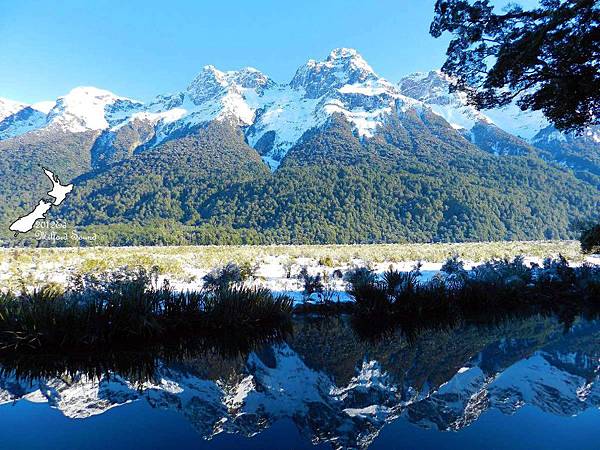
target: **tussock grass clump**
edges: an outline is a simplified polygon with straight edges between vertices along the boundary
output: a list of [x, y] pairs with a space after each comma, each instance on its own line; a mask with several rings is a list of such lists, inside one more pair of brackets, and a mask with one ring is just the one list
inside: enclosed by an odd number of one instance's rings
[[241, 268], [236, 264], [231, 262], [221, 267], [215, 268], [203, 277], [204, 287], [205, 289], [213, 291], [223, 289], [235, 285], [241, 285], [245, 280]]
[[167, 281], [158, 287], [157, 276], [142, 269], [125, 269], [106, 275], [77, 277], [65, 292], [55, 285], [16, 295], [10, 292], [0, 294], [0, 352], [83, 351], [103, 349], [130, 348], [200, 336], [217, 338], [223, 335], [255, 335], [276, 336], [288, 331], [291, 321], [291, 300], [284, 296], [274, 296], [267, 289], [254, 289], [241, 286], [225, 286], [218, 289], [198, 291], [174, 292]]
[[202, 317], [204, 321], [204, 329], [210, 331], [222, 330], [232, 335], [245, 334], [258, 334], [267, 329], [275, 330], [284, 325], [286, 331], [291, 330], [291, 324], [290, 319], [292, 311], [292, 299], [283, 295], [274, 296], [267, 288], [227, 287], [206, 296]]
[[303, 297], [305, 301], [307, 300], [314, 294], [320, 295], [324, 293], [325, 287], [322, 276], [321, 274], [310, 275], [306, 267], [303, 267], [298, 275], [299, 280], [303, 283]]
[[579, 267], [571, 267], [564, 258], [553, 259], [548, 258], [541, 267], [535, 264], [526, 266], [522, 257], [518, 257], [513, 260], [492, 260], [467, 271], [458, 257], [452, 257], [444, 265], [440, 274], [426, 282], [419, 282], [420, 266], [415, 267], [411, 272], [387, 271], [380, 280], [367, 269], [349, 275], [348, 293], [355, 299], [353, 311], [354, 323], [359, 334], [367, 336], [376, 336], [400, 326], [408, 335], [422, 329], [451, 327], [461, 322], [472, 323], [496, 323], [514, 316], [526, 316], [538, 314], [555, 315], [568, 327], [578, 315], [595, 318], [600, 312], [600, 266], [585, 264]]

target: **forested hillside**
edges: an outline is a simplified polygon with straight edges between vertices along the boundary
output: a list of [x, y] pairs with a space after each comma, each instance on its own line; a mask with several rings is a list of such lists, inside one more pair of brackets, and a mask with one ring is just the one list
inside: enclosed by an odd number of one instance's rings
[[361, 140], [352, 131], [350, 124], [340, 117], [333, 117], [326, 129], [310, 133], [290, 151], [277, 171], [271, 173], [255, 151], [244, 143], [242, 134], [230, 125], [220, 123], [199, 129], [195, 135], [169, 142], [111, 166], [101, 172], [75, 180], [78, 188], [57, 215], [99, 233], [104, 240], [121, 244], [162, 243], [262, 243], [449, 241], [568, 238], [576, 234], [575, 223], [598, 205], [597, 191], [572, 175], [532, 155], [497, 157], [469, 144], [435, 116], [426, 114], [422, 116], [403, 117], [402, 124], [391, 122], [377, 138]]
[[[322, 61], [310, 60], [300, 66], [288, 83], [277, 83], [254, 67], [225, 72], [206, 65], [184, 89], [143, 102], [94, 87], [77, 87], [53, 101], [30, 105], [0, 99], [0, 237], [6, 245], [290, 243], [353, 243], [459, 241], [574, 238], [581, 223], [597, 221], [600, 208], [600, 135], [596, 126], [583, 130], [581, 134], [559, 132], [538, 112], [526, 113], [517, 108], [479, 111], [450, 86], [454, 79], [439, 71], [407, 75], [397, 85], [379, 76], [355, 49], [337, 48]], [[47, 213], [49, 219], [59, 219], [67, 228], [97, 238], [89, 242], [77, 236], [61, 240], [35, 237], [35, 231], [14, 237], [8, 226], [18, 217], [31, 211], [52, 187], [40, 168], [45, 164], [65, 182], [75, 185], [64, 202]]]

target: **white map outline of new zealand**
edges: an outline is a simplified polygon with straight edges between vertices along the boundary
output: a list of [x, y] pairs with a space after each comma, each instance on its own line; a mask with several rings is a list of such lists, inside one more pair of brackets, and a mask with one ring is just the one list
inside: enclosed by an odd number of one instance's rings
[[51, 197], [54, 198], [54, 201], [48, 202], [42, 199], [34, 209], [33, 211], [19, 218], [9, 226], [10, 231], [15, 231], [15, 237], [20, 233], [26, 233], [32, 230], [37, 219], [38, 220], [46, 218], [46, 214], [52, 206], [58, 206], [63, 202], [67, 194], [71, 192], [73, 188], [73, 184], [63, 185], [60, 182], [60, 178], [51, 171], [43, 167], [42, 168], [45, 174], [51, 181], [53, 186], [51, 190], [46, 193]]

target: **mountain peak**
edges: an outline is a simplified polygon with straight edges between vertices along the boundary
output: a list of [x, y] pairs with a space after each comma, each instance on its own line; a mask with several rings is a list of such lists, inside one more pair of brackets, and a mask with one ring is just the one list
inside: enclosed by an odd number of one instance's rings
[[439, 70], [434, 70], [427, 72], [417, 72], [402, 78], [398, 84], [401, 93], [409, 97], [415, 98], [425, 103], [435, 112], [443, 117], [456, 128], [470, 129], [478, 122], [492, 123], [504, 131], [527, 141], [531, 142], [535, 135], [546, 127], [548, 123], [541, 111], [521, 111], [520, 107], [513, 102], [505, 107], [481, 111], [468, 102], [466, 93], [459, 91], [449, 93], [449, 86], [455, 82], [455, 78]]
[[[109, 91], [90, 86], [80, 86], [73, 89], [67, 94], [58, 98], [55, 105], [48, 113], [48, 122], [71, 132], [80, 132], [90, 130], [100, 130], [108, 128], [107, 114], [113, 105], [122, 104], [132, 105], [140, 103], [124, 97], [120, 97]], [[116, 107], [111, 109], [117, 110], [122, 108]]]
[[326, 62], [336, 64], [346, 70], [359, 71], [365, 74], [376, 76], [376, 73], [357, 50], [352, 48], [337, 48], [332, 50], [328, 56]]
[[270, 78], [256, 68], [250, 67], [246, 67], [236, 71], [227, 73], [230, 82], [234, 83], [240, 87], [250, 89], [257, 89], [261, 93], [263, 89], [276, 85]]
[[31, 108], [37, 111], [41, 112], [45, 114], [48, 114], [56, 104], [56, 101], [41, 101], [35, 103], [31, 105]]
[[369, 72], [375, 73], [374, 71], [357, 50], [352, 48], [341, 48], [337, 48], [332, 50], [328, 56], [326, 62], [347, 61], [351, 61], [354, 67], [362, 69]]
[[217, 96], [226, 88], [228, 84], [225, 78], [225, 73], [217, 69], [212, 65], [205, 65], [202, 69], [186, 89], [186, 92], [193, 103], [198, 105], [209, 99]]
[[468, 103], [467, 98], [465, 93], [459, 91], [455, 92], [450, 92], [450, 87], [453, 82], [453, 78], [438, 70], [433, 70], [428, 72], [417, 72], [403, 78], [398, 84], [401, 93], [408, 97], [414, 98], [425, 103], [437, 114], [441, 116], [446, 120], [456, 129], [460, 129], [471, 130], [475, 124], [481, 122], [490, 123], [491, 121], [487, 116]]
[[227, 82], [225, 81], [226, 73], [218, 69], [213, 65], [209, 64], [202, 67], [202, 69], [194, 79], [192, 83], [197, 80], [204, 80], [202, 81], [211, 80], [215, 80], [219, 83], [224, 85]]
[[339, 47], [341, 48], [336, 48], [331, 51], [329, 55], [328, 59], [345, 58], [350, 57], [361, 56], [357, 50], [353, 48]]
[[337, 48], [332, 50], [325, 61], [316, 61], [311, 59], [304, 65], [299, 68], [290, 84], [294, 88], [304, 87], [308, 98], [317, 98], [334, 89], [337, 89], [348, 84], [355, 84], [378, 79], [377, 75], [360, 54], [355, 49], [347, 48]]
[[422, 100], [426, 100], [432, 96], [445, 97], [450, 96], [449, 87], [452, 82], [452, 78], [438, 70], [433, 70], [428, 72], [415, 72], [401, 79], [398, 83], [403, 94], [415, 98]]
[[206, 65], [190, 84], [187, 89], [187, 93], [194, 104], [199, 105], [205, 102], [222, 96], [231, 91], [238, 91], [241, 89], [255, 89], [259, 95], [267, 88], [275, 84], [271, 79], [258, 70], [252, 67], [246, 67], [236, 71], [229, 71], [225, 72], [218, 70], [214, 65]]
[[23, 103], [15, 101], [0, 97], [0, 121], [12, 115], [28, 106]]
[[118, 98], [115, 94], [107, 90], [102, 89], [91, 86], [77, 86], [62, 98], [86, 97], [103, 98]]

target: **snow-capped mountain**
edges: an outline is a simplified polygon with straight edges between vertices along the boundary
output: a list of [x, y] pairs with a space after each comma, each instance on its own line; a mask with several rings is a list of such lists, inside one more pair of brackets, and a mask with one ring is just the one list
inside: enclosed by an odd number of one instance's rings
[[[356, 50], [340, 48], [321, 60], [309, 60], [285, 83], [277, 83], [253, 67], [227, 72], [207, 65], [182, 89], [144, 102], [92, 87], [78, 87], [54, 101], [30, 106], [3, 102], [7, 116], [0, 120], [0, 176], [3, 198], [0, 221], [13, 223], [15, 210], [24, 214], [47, 190], [35, 167], [61, 165], [57, 170], [66, 182], [76, 181], [78, 189], [65, 203], [59, 215], [77, 226], [170, 220], [189, 226], [226, 227], [228, 233], [254, 227], [259, 237], [244, 234], [243, 240], [370, 242], [405, 240], [423, 241], [575, 238], [575, 220], [589, 220], [597, 211], [597, 190], [600, 185], [600, 148], [596, 132], [583, 139], [530, 126], [526, 139], [513, 134], [529, 116], [476, 111], [466, 103], [463, 95], [447, 93], [449, 79], [438, 72], [415, 75], [395, 84], [379, 76]], [[535, 212], [536, 222], [519, 219]], [[303, 213], [307, 199], [310, 203], [310, 214]], [[209, 232], [211, 240], [223, 235]]]
[[371, 137], [393, 111], [423, 107], [422, 103], [401, 94], [398, 87], [378, 76], [355, 49], [340, 48], [332, 51], [324, 61], [311, 60], [297, 70], [296, 74], [288, 84], [277, 84], [259, 71], [249, 67], [236, 71], [223, 72], [212, 66], [205, 66], [188, 87], [177, 93], [159, 96], [147, 104], [92, 87], [78, 87], [59, 99], [46, 115], [38, 109], [39, 114], [18, 115], [19, 106], [6, 107], [6, 117], [0, 117], [0, 139], [7, 139], [35, 130], [51, 130], [57, 127], [64, 131], [75, 133], [93, 130], [104, 132], [98, 144], [109, 145], [124, 126], [152, 126], [152, 137], [142, 144], [152, 146], [213, 120], [229, 120], [245, 129], [248, 142], [275, 168], [288, 151], [308, 130], [324, 125], [333, 114], [341, 114], [351, 123], [360, 137]]
[[587, 171], [600, 177], [600, 126], [595, 126], [585, 130], [582, 134], [578, 135], [574, 133], [562, 133], [550, 126], [539, 131], [532, 140], [532, 144], [545, 152], [543, 157], [554, 161], [563, 166], [568, 167], [577, 171]]
[[562, 133], [550, 126], [549, 126], [542, 129], [536, 134], [532, 140], [533, 143], [541, 146], [552, 142], [573, 144], [577, 142], [590, 145], [596, 145], [600, 144], [600, 126], [595, 126], [588, 129], [580, 135], [576, 135], [571, 133]]
[[[480, 112], [467, 103], [465, 94], [447, 92], [452, 79], [438, 71], [412, 74], [404, 78], [396, 85], [380, 77], [355, 49], [341, 48], [333, 50], [324, 61], [310, 60], [298, 69], [289, 83], [277, 84], [266, 75], [251, 67], [224, 72], [210, 65], [204, 67], [188, 86], [176, 93], [159, 96], [147, 103], [119, 96], [107, 91], [91, 87], [78, 87], [56, 101], [29, 105], [0, 98], [0, 140], [10, 139], [34, 131], [81, 133], [88, 131], [101, 132], [93, 152], [105, 159], [121, 153], [114, 145], [115, 140], [125, 145], [129, 154], [157, 145], [169, 139], [180, 137], [213, 120], [227, 120], [243, 128], [248, 143], [258, 151], [272, 168], [276, 168], [289, 150], [310, 130], [324, 126], [332, 115], [339, 114], [351, 124], [356, 134], [362, 138], [370, 138], [395, 114], [409, 110], [419, 111], [428, 108], [445, 120], [468, 140], [489, 152], [497, 154], [523, 154], [531, 151], [531, 145], [547, 146], [548, 139], [570, 139], [551, 129], [540, 112], [524, 112], [514, 105], [498, 110]], [[592, 132], [592, 141], [597, 144], [600, 133]]]
[[108, 91], [90, 87], [77, 87], [64, 96], [58, 98], [55, 105], [49, 112], [47, 116], [47, 126], [60, 128], [64, 131], [75, 133], [93, 130], [103, 130], [108, 128], [111, 123], [117, 122], [141, 106], [141, 102], [137, 102], [123, 97], [119, 97]]
[[37, 130], [45, 126], [47, 122], [47, 117], [49, 113], [56, 104], [54, 101], [45, 101], [29, 105], [14, 102], [10, 102], [13, 106], [10, 108], [4, 108], [2, 113], [0, 113], [0, 140], [7, 139], [25, 134], [28, 132]]
[[0, 139], [5, 139], [22, 135], [32, 131], [58, 131], [70, 133], [77, 133], [102, 130], [109, 128], [111, 123], [122, 119], [133, 110], [143, 104], [123, 97], [119, 97], [108, 91], [90, 87], [77, 87], [70, 91], [67, 95], [60, 97], [54, 102], [42, 102], [31, 105], [26, 105], [5, 118], [0, 123]]
[[416, 73], [403, 78], [399, 83], [400, 90], [403, 94], [421, 101], [442, 117], [474, 144], [486, 151], [496, 154], [508, 155], [523, 154], [542, 149], [541, 157], [549, 161], [579, 170], [587, 170], [600, 175], [598, 160], [600, 156], [600, 127], [593, 127], [580, 134], [560, 132], [550, 125], [541, 111], [523, 111], [514, 103], [502, 108], [480, 111], [468, 103], [465, 93], [459, 92], [450, 93], [449, 89], [453, 79], [439, 71], [432, 71], [427, 73]]
[[269, 89], [275, 85], [273, 81], [256, 69], [249, 67], [236, 71], [223, 72], [210, 65], [203, 68], [186, 89], [173, 95], [160, 96], [148, 105], [146, 112], [158, 114], [157, 119], [162, 114], [164, 118], [163, 124], [177, 122], [169, 127], [171, 132], [176, 128], [187, 127], [208, 122], [212, 120], [231, 120], [238, 125], [247, 126], [253, 123], [256, 109], [260, 106], [259, 98]]
[[506, 132], [524, 140], [530, 142], [539, 131], [549, 126], [548, 122], [540, 111], [523, 111], [515, 104], [511, 104], [503, 108], [480, 111], [468, 103], [466, 94], [460, 91], [450, 93], [449, 89], [453, 82], [452, 78], [441, 71], [437, 70], [426, 73], [419, 72], [404, 77], [398, 84], [403, 94], [423, 101], [438, 114], [443, 117], [456, 129], [470, 130], [477, 124], [485, 124], [494, 125]]
[[253, 125], [247, 133], [249, 143], [268, 159], [272, 167], [277, 165], [283, 158], [288, 150], [310, 129], [323, 126], [333, 114], [341, 114], [352, 126], [360, 137], [372, 137], [378, 128], [383, 125], [388, 115], [411, 108], [420, 108], [422, 104], [401, 94], [395, 86], [377, 75], [356, 50], [343, 48], [333, 50], [325, 61], [319, 62], [311, 60], [297, 70], [296, 74], [288, 85], [280, 86], [267, 95]]
[[[448, 122], [468, 140], [482, 149], [497, 155], [520, 155], [529, 153], [531, 149], [528, 140], [538, 132], [541, 126], [547, 126], [544, 117], [534, 113], [524, 113], [513, 105], [501, 110], [480, 111], [468, 103], [466, 94], [462, 92], [449, 92], [450, 87], [453, 83], [453, 79], [440, 71], [431, 71], [427, 73], [416, 73], [403, 78], [399, 83], [400, 90], [403, 94], [420, 100]], [[523, 122], [523, 117], [528, 118]], [[538, 124], [538, 119], [543, 121]]]
[[460, 130], [471, 130], [475, 124], [481, 122], [491, 124], [492, 120], [484, 114], [472, 106], [467, 103], [466, 93], [460, 92], [449, 93], [449, 89], [452, 79], [440, 71], [432, 71], [427, 73], [414, 73], [402, 79], [398, 84], [401, 92], [406, 96], [418, 99], [426, 104], [437, 114], [443, 117], [451, 124], [453, 128]]

